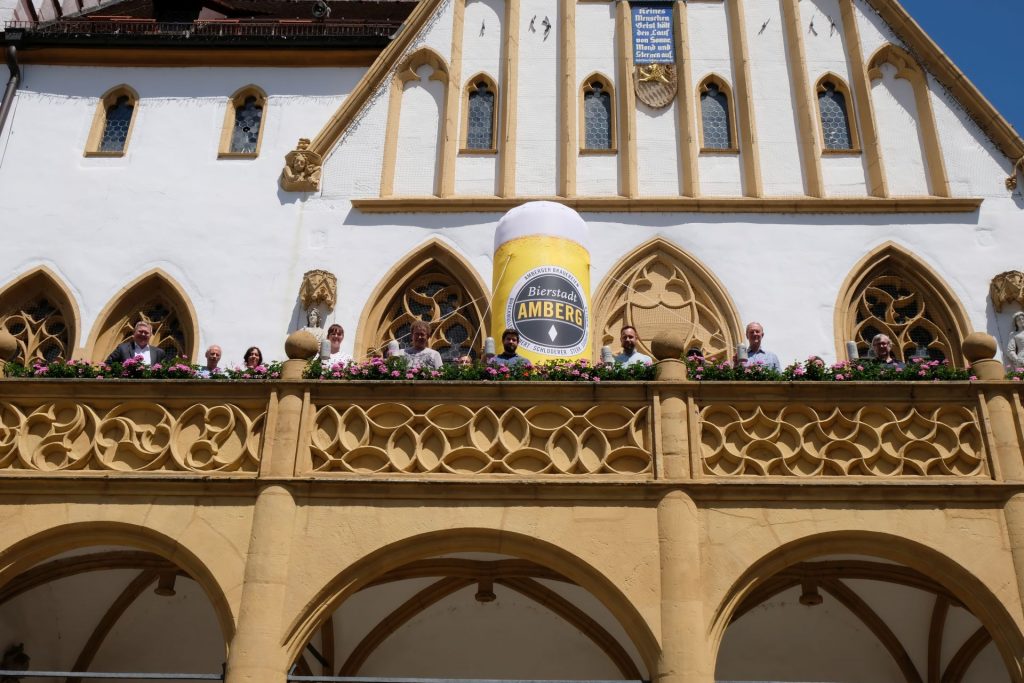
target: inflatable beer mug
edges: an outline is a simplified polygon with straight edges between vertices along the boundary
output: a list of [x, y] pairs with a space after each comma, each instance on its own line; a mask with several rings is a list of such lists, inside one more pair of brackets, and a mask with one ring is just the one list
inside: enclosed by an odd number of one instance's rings
[[553, 202], [538, 201], [524, 204], [507, 212], [498, 223], [494, 241], [493, 292], [491, 328], [496, 337], [506, 328], [517, 329], [520, 341], [518, 353], [535, 363], [555, 359], [589, 359], [590, 259], [588, 248], [588, 228], [578, 213], [567, 207]]

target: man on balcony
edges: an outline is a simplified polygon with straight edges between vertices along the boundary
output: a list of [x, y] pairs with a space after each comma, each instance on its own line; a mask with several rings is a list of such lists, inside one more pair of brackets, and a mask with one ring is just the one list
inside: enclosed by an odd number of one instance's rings
[[623, 365], [642, 364], [651, 364], [652, 360], [649, 356], [639, 352], [636, 348], [639, 338], [636, 328], [631, 325], [625, 325], [620, 332], [620, 341], [622, 348], [622, 352], [614, 356], [614, 361]]
[[150, 345], [149, 342], [152, 335], [152, 328], [149, 322], [139, 320], [134, 326], [132, 339], [121, 344], [106, 358], [106, 364], [121, 363], [140, 355], [145, 364], [150, 365], [164, 361], [165, 350]]
[[412, 345], [410, 349], [400, 351], [395, 356], [403, 356], [409, 359], [409, 367], [413, 369], [424, 367], [438, 370], [442, 369], [442, 359], [438, 351], [427, 346], [430, 334], [430, 325], [420, 319], [412, 323], [410, 330]]
[[762, 343], [764, 335], [763, 326], [758, 322], [750, 322], [746, 328], [746, 335], [748, 342], [748, 355], [745, 365], [750, 365], [759, 364], [781, 373], [781, 365], [777, 355], [763, 348]]
[[495, 365], [506, 366], [513, 368], [522, 364], [528, 364], [528, 360], [517, 353], [519, 341], [519, 333], [513, 328], [507, 328], [502, 334], [503, 353], [496, 355], [491, 362]]

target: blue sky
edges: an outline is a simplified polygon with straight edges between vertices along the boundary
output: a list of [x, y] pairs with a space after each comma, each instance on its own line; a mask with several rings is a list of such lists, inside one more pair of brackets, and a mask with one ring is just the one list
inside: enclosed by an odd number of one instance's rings
[[1020, 41], [1021, 14], [1024, 7], [1022, 0], [900, 0], [903, 6], [1011, 124], [1020, 133], [1024, 133], [1024, 91], [1022, 80]]

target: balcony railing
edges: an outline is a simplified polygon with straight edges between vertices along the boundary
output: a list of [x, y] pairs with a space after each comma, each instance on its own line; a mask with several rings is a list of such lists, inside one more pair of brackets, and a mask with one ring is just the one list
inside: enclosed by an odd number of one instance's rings
[[1010, 448], [1020, 459], [1021, 388], [1010, 382], [882, 383], [716, 383], [672, 382], [584, 384], [580, 383], [276, 382], [10, 379], [0, 381], [0, 477], [31, 476], [258, 478], [344, 479], [596, 481], [637, 483], [685, 479], [709, 483], [770, 480], [774, 483], [852, 480], [863, 482], [914, 481], [1001, 481], [999, 459]]

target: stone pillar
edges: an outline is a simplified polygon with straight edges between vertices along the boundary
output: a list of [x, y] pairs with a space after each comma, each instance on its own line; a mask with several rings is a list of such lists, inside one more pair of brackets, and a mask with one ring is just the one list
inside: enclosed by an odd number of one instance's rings
[[681, 383], [687, 380], [687, 365], [681, 360], [661, 360], [655, 365], [656, 379], [661, 382], [674, 383], [658, 387], [658, 397], [660, 405], [660, 418], [659, 422], [660, 442], [657, 447], [663, 462], [662, 475], [668, 479], [691, 478], [688, 437], [688, 407], [686, 394]]
[[[1017, 431], [1011, 392], [1017, 391], [1016, 386], [1007, 383], [1005, 387], [989, 384], [984, 388], [983, 393], [988, 415], [989, 428], [992, 436], [993, 458], [998, 463], [1001, 480], [1007, 482], [1024, 482], [1024, 457]], [[1018, 610], [1024, 608], [1024, 494], [1016, 494], [1007, 501], [1004, 508], [1004, 513], [1019, 595]], [[988, 382], [1004, 380], [1005, 370], [1000, 362], [994, 359], [997, 347], [995, 338], [983, 333], [973, 333], [964, 339], [963, 348], [965, 355], [972, 364], [972, 371], [979, 380]]]
[[657, 683], [714, 683], [714, 662], [711, 657], [704, 611], [702, 565], [700, 546], [698, 510], [691, 498], [681, 491], [671, 491], [660, 501], [658, 511], [661, 589], [661, 640], [662, 648], [654, 678]]
[[[281, 641], [286, 624], [283, 612], [289, 577], [290, 553], [296, 505], [288, 486], [279, 482], [294, 475], [303, 402], [302, 385], [284, 385], [271, 400], [273, 419], [261, 456], [260, 478], [271, 477], [276, 481], [260, 487], [255, 506], [236, 631], [230, 646], [226, 675], [226, 683], [284, 683], [289, 665]], [[307, 359], [318, 351], [316, 340], [310, 333], [300, 331], [291, 335], [286, 343], [286, 351], [291, 360], [285, 362], [282, 374], [284, 380], [300, 379]]]

